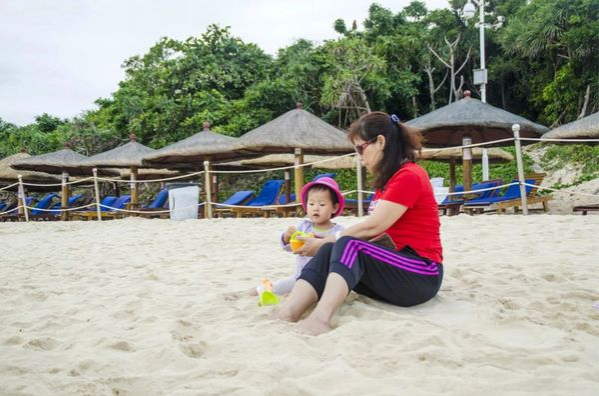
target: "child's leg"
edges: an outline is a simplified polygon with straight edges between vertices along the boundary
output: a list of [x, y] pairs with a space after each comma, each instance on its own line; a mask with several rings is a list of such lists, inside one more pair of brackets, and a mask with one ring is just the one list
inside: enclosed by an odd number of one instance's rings
[[[322, 246], [312, 260], [306, 266], [300, 278], [295, 284], [289, 296], [282, 305], [276, 311], [271, 318], [295, 322], [301, 317], [308, 308], [316, 303], [325, 286], [326, 278], [328, 274], [331, 252], [334, 244], [330, 243]], [[308, 271], [306, 276], [303, 275]]]

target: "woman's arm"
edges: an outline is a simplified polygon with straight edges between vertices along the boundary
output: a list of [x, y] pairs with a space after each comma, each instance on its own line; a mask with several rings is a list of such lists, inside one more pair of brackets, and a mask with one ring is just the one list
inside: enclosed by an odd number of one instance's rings
[[[373, 238], [383, 233], [401, 217], [408, 209], [406, 206], [388, 201], [380, 200], [372, 213], [363, 221], [350, 227], [341, 233], [340, 236], [351, 236], [356, 238], [365, 240]], [[295, 253], [305, 256], [314, 256], [318, 250], [324, 243], [335, 242], [336, 236], [329, 236], [324, 238], [306, 238], [304, 245]]]

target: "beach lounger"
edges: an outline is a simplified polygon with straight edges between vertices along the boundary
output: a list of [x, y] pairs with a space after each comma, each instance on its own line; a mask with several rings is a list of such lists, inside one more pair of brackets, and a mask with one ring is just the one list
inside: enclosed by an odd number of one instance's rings
[[[238, 217], [242, 217], [245, 215], [252, 215], [257, 213], [261, 213], [260, 207], [276, 204], [281, 193], [281, 190], [284, 184], [284, 180], [277, 180], [273, 179], [267, 181], [264, 185], [257, 197], [245, 203], [244, 206], [251, 206], [251, 208], [232, 208], [232, 212]], [[268, 218], [268, 211], [262, 211], [264, 216]]]
[[[88, 220], [93, 219], [97, 217], [97, 211], [95, 207], [91, 207], [91, 209], [86, 209], [79, 211], [73, 211], [73, 216], [83, 220]], [[109, 211], [111, 206], [117, 201], [118, 197], [114, 196], [108, 196], [103, 198], [100, 202], [100, 210], [103, 214]]]
[[223, 205], [244, 205], [255, 197], [254, 191], [248, 190], [244, 190], [236, 192], [220, 204], [216, 204], [214, 208], [214, 214], [217, 216], [224, 216], [233, 214], [233, 207]]
[[[464, 198], [462, 194], [455, 194], [447, 197], [438, 207], [442, 215], [446, 215], [450, 216], [459, 214], [460, 208], [464, 203]], [[484, 181], [480, 183], [476, 183], [471, 187], [471, 191], [484, 190], [502, 185], [504, 180], [497, 179], [497, 180]], [[475, 193], [469, 194], [468, 202], [474, 199], [488, 199], [497, 196], [499, 189], [494, 189], [492, 190], [482, 191], [476, 194]], [[464, 193], [463, 185], [457, 185], [454, 189], [454, 193]]]
[[157, 193], [152, 202], [147, 205], [142, 207], [134, 210], [144, 213], [139, 213], [131, 214], [134, 216], [140, 216], [150, 218], [169, 218], [169, 212], [165, 212], [168, 208], [168, 189], [162, 189]]
[[[513, 208], [517, 212], [522, 205], [519, 185], [515, 184], [508, 187], [504, 193], [490, 198], [481, 198], [470, 200], [464, 203], [463, 207], [469, 214], [489, 212], [495, 211], [499, 214], [504, 213], [509, 208]], [[548, 211], [548, 201], [554, 198], [550, 195], [538, 195], [538, 189], [526, 184], [525, 189], [527, 200], [527, 205], [542, 204], [542, 208], [545, 212]], [[525, 176], [525, 183], [540, 186], [545, 174], [534, 173]], [[513, 179], [510, 183], [517, 183], [519, 179]]]
[[[357, 199], [345, 199], [345, 203], [344, 212], [348, 215], [358, 215], [358, 204], [359, 200]], [[367, 212], [369, 206], [374, 196], [374, 194], [370, 194], [365, 198], [367, 199], [362, 200], [363, 207], [365, 212]]]
[[599, 211], [599, 204], [593, 204], [589, 205], [585, 205], [577, 206], [573, 207], [573, 212], [581, 212], [581, 215], [587, 215], [587, 212], [592, 211]]

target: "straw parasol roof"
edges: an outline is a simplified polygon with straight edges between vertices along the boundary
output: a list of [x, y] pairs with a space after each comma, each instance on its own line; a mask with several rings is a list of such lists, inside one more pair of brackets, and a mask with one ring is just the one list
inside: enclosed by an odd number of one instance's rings
[[156, 167], [183, 168], [181, 167], [193, 168], [198, 168], [202, 167], [205, 160], [216, 161], [222, 161], [233, 160], [247, 157], [247, 153], [243, 152], [240, 143], [240, 139], [213, 132], [210, 129], [210, 124], [206, 122], [204, 125], [204, 130], [185, 139], [165, 147], [143, 157], [144, 164]]
[[130, 142], [107, 151], [90, 157], [82, 161], [82, 165], [94, 167], [126, 168], [135, 167], [142, 167], [146, 166], [142, 162], [143, 157], [156, 152], [156, 150], [141, 144], [137, 142], [135, 134], [130, 134]]
[[[93, 167], [81, 165], [82, 163], [89, 158], [71, 150], [66, 144], [64, 149], [54, 152], [25, 158], [18, 160], [11, 164], [12, 169], [39, 171], [55, 174], [65, 172], [75, 176], [82, 176], [93, 175], [92, 171]], [[115, 171], [103, 170], [103, 173], [109, 175], [116, 175]]]
[[544, 134], [541, 139], [595, 139], [599, 138], [599, 111], [576, 121], [563, 125]]
[[348, 153], [352, 151], [353, 147], [348, 140], [346, 133], [332, 126], [321, 119], [303, 109], [301, 103], [298, 103], [298, 107], [259, 127], [243, 135], [240, 140], [245, 149], [266, 153], [292, 153], [295, 148], [300, 148], [305, 154], [321, 154]]
[[41, 172], [21, 170], [15, 170], [10, 166], [17, 161], [32, 157], [27, 153], [17, 153], [0, 160], [0, 182], [13, 183], [18, 181], [18, 176], [21, 175], [24, 181], [28, 181], [38, 183], [60, 183], [61, 179], [57, 176]]
[[[513, 137], [512, 125], [517, 123], [521, 126], [520, 137], [537, 138], [549, 129], [545, 127], [504, 110], [492, 106], [470, 97], [470, 92], [466, 90], [464, 98], [417, 118], [407, 122], [407, 125], [420, 129], [426, 139], [426, 145], [430, 147], [437, 147], [458, 146], [462, 145], [462, 136], [469, 135], [472, 139], [472, 144], [481, 143]], [[513, 142], [504, 142], [497, 145], [513, 145]]]

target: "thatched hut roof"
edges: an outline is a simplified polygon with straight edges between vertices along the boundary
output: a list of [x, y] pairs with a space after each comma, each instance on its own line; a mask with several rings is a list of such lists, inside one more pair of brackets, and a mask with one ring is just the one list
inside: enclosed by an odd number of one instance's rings
[[[462, 150], [458, 148], [450, 148], [448, 149], [423, 149], [418, 159], [423, 160], [449, 162], [453, 159], [457, 161], [461, 160], [462, 156]], [[313, 165], [313, 168], [328, 169], [352, 169], [356, 167], [356, 159], [353, 157], [346, 157], [331, 161], [321, 163]], [[495, 163], [513, 161], [514, 157], [506, 151], [499, 148], [488, 149], [489, 162], [497, 162]], [[472, 149], [472, 156], [474, 160], [480, 160], [482, 157], [482, 148], [477, 147]]]
[[25, 182], [44, 183], [52, 184], [61, 182], [61, 178], [47, 173], [41, 172], [22, 170], [15, 170], [10, 166], [17, 161], [32, 157], [27, 153], [17, 153], [0, 160], [0, 182], [13, 183], [18, 181], [18, 177], [20, 174]]
[[[462, 136], [469, 135], [472, 139], [473, 144], [492, 141], [508, 138], [513, 138], [512, 125], [517, 123], [521, 126], [520, 137], [537, 138], [547, 131], [546, 127], [504, 110], [492, 106], [470, 97], [470, 93], [466, 90], [464, 98], [415, 119], [408, 121], [407, 125], [420, 129], [426, 139], [425, 144], [429, 147], [437, 147], [458, 146], [462, 145]], [[513, 145], [513, 142], [504, 142], [496, 145], [500, 146]]]
[[[156, 179], [160, 179], [172, 177], [182, 175], [183, 173], [174, 170], [162, 169], [140, 169], [137, 171], [136, 178], [138, 180], [146, 180], [150, 181]], [[119, 169], [120, 179], [129, 180], [131, 176], [131, 169]]]
[[[88, 176], [93, 174], [93, 167], [81, 165], [88, 157], [82, 155], [68, 148], [66, 148], [55, 152], [38, 155], [18, 160], [11, 164], [12, 168], [20, 170], [27, 170], [38, 171], [56, 174], [66, 172], [74, 176]], [[102, 170], [101, 173], [107, 175], [115, 175], [115, 171]]]
[[563, 125], [544, 134], [541, 139], [599, 139], [599, 112], [595, 113], [573, 122]]
[[142, 161], [143, 157], [156, 152], [156, 150], [138, 143], [134, 134], [130, 134], [130, 142], [102, 153], [97, 154], [88, 158], [83, 161], [83, 165], [95, 167], [125, 168], [134, 167], [144, 167]]
[[352, 151], [353, 147], [347, 138], [346, 133], [334, 127], [312, 114], [302, 109], [299, 103], [298, 107], [243, 135], [240, 140], [245, 149], [267, 153], [293, 153], [295, 148], [301, 148], [306, 154], [322, 154], [347, 153]]
[[204, 160], [217, 161], [223, 161], [239, 159], [246, 157], [245, 153], [241, 150], [240, 139], [212, 132], [208, 123], [204, 123], [204, 130], [185, 139], [158, 150], [144, 157], [143, 160], [146, 165], [157, 167], [182, 168], [202, 168]]

